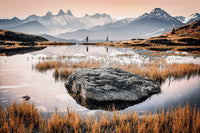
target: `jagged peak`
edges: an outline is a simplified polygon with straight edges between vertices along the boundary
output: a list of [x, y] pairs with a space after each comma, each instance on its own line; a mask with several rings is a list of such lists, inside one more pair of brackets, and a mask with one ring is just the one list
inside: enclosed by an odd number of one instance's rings
[[38, 17], [34, 14], [29, 16], [25, 19], [27, 20], [32, 19], [34, 19]]
[[90, 16], [87, 14], [85, 14], [85, 17]]
[[14, 17], [10, 20], [15, 20], [19, 21], [20, 19], [16, 17]]
[[147, 13], [145, 13], [142, 15], [140, 16], [146, 16], [150, 14]]
[[104, 17], [108, 16], [109, 17], [111, 16], [105, 13], [103, 13], [102, 16]]
[[155, 8], [149, 13], [152, 14], [169, 14], [167, 12], [160, 8]]
[[149, 15], [159, 17], [170, 17], [172, 16], [167, 13], [167, 12], [160, 8], [154, 8], [149, 14]]
[[61, 9], [60, 10], [57, 15], [59, 16], [67, 14]]
[[106, 16], [110, 17], [111, 16], [105, 13], [103, 14], [97, 13], [93, 15], [90, 17], [97, 18], [102, 17], [106, 17]]
[[155, 8], [150, 12], [156, 12], [165, 11], [163, 9], [159, 8]]
[[200, 14], [198, 13], [194, 13], [190, 16], [198, 16], [196, 17], [200, 16]]
[[72, 13], [69, 9], [67, 12], [67, 15], [72, 16], [74, 15]]
[[48, 11], [45, 16], [53, 16], [52, 12]]

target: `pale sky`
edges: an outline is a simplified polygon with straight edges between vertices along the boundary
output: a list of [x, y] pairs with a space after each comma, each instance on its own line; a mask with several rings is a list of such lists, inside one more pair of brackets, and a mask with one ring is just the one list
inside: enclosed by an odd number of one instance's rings
[[60, 9], [63, 9], [64, 13], [65, 11], [66, 13], [69, 8], [71, 10], [74, 16], [81, 17], [85, 15], [86, 13], [90, 15], [91, 15], [98, 12], [99, 13], [106, 13], [110, 15], [115, 18], [119, 18], [136, 17], [146, 12], [149, 12], [156, 7], [159, 7], [163, 9], [173, 16], [183, 15], [186, 16], [190, 15], [197, 12], [200, 13], [200, 0], [0, 0], [0, 18], [11, 18], [16, 16], [20, 18], [25, 18], [30, 15], [35, 14], [39, 16], [42, 16], [46, 14], [46, 12], [50, 11], [54, 14], [57, 14]]

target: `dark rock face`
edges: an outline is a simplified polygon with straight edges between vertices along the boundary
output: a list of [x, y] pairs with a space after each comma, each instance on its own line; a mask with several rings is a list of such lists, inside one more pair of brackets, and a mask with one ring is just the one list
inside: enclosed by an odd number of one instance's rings
[[74, 72], [69, 76], [66, 83], [65, 82], [65, 86], [68, 91], [78, 103], [91, 109], [95, 109], [100, 108], [105, 109], [112, 108], [113, 106], [117, 109], [123, 109], [131, 105], [133, 105], [140, 102], [144, 100], [153, 94], [161, 92], [160, 91], [160, 86], [154, 81], [148, 78], [119, 69], [115, 68], [87, 68], [85, 69], [81, 69]]

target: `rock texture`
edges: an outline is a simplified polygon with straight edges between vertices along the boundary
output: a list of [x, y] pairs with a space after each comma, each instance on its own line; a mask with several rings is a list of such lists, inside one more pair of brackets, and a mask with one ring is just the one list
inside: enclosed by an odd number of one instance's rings
[[160, 86], [154, 81], [148, 78], [132, 73], [115, 68], [88, 68], [84, 69], [81, 69], [74, 72], [69, 76], [66, 83], [65, 82], [65, 86], [68, 91], [75, 99], [78, 103], [91, 109], [101, 108], [106, 109], [110, 108], [114, 106], [117, 109], [122, 109], [140, 102], [144, 100], [150, 96], [150, 95], [161, 92], [160, 91]]

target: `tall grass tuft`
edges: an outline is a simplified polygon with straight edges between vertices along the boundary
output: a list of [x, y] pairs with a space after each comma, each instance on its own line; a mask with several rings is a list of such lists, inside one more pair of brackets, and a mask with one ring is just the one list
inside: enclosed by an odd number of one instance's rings
[[34, 105], [29, 103], [23, 102], [24, 103], [20, 104], [13, 103], [12, 106], [8, 106], [8, 107], [3, 109], [1, 106], [0, 111], [0, 117], [1, 115], [0, 124], [0, 132], [32, 132], [35, 127], [36, 129], [39, 125], [39, 113], [38, 113], [36, 108], [34, 108]]

